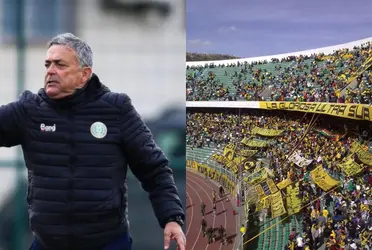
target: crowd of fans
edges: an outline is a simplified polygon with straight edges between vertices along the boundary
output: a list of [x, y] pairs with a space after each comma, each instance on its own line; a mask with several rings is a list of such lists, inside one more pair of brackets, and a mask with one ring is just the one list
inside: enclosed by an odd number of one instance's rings
[[[222, 148], [229, 143], [238, 143], [239, 147], [245, 147], [240, 143], [243, 138], [267, 139], [263, 136], [251, 135], [250, 131], [255, 127], [285, 130], [280, 136], [270, 138], [268, 147], [256, 148], [260, 152], [256, 155], [268, 159], [269, 164], [268, 168], [272, 170], [275, 182], [279, 183], [289, 177], [294, 182], [298, 181], [300, 190], [299, 197], [304, 207], [300, 213], [296, 215], [303, 225], [303, 230], [293, 229], [288, 240], [287, 249], [316, 249], [325, 244], [328, 249], [372, 249], [372, 172], [369, 164], [363, 163], [355, 155], [353, 159], [364, 167], [363, 171], [356, 175], [347, 178], [338, 164], [351, 154], [350, 149], [353, 142], [358, 142], [367, 149], [372, 135], [372, 126], [369, 122], [350, 120], [322, 115], [280, 111], [263, 111], [245, 110], [240, 114], [235, 110], [222, 109], [216, 110], [207, 113], [202, 110], [195, 110], [187, 113], [187, 144], [196, 147]], [[328, 193], [324, 191], [312, 181], [310, 171], [320, 164], [335, 179], [341, 181], [342, 185]], [[288, 161], [288, 156], [295, 148], [304, 158], [313, 160], [310, 164], [301, 168]], [[332, 137], [319, 131], [325, 130], [332, 132]], [[248, 175], [254, 170], [246, 170]]]
[[[293, 101], [355, 103], [372, 104], [372, 70], [368, 69], [357, 76], [356, 72], [372, 54], [372, 43], [367, 43], [351, 50], [347, 49], [338, 50], [329, 55], [315, 54], [308, 56], [291, 56], [280, 60], [275, 58], [270, 61], [247, 63], [234, 63], [223, 65], [206, 64], [205, 66], [195, 66], [187, 67], [186, 85], [187, 89], [187, 101], [227, 100], [231, 101], [240, 100], [257, 101], [261, 100], [272, 101]], [[355, 77], [356, 83], [350, 84]]]

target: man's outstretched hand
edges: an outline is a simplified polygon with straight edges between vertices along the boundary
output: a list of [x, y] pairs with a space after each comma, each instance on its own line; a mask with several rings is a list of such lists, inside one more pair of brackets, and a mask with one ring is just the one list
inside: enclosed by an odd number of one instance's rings
[[177, 247], [178, 250], [185, 250], [186, 242], [186, 238], [184, 233], [181, 227], [178, 223], [174, 222], [170, 222], [166, 224], [164, 231], [164, 248], [165, 250], [169, 249], [171, 240], [172, 240], [176, 241]]

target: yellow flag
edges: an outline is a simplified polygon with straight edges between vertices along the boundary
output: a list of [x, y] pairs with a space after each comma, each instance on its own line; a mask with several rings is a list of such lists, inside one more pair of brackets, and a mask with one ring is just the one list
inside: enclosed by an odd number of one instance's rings
[[288, 215], [291, 215], [296, 213], [300, 211], [301, 207], [301, 200], [299, 197], [299, 183], [297, 182], [294, 186], [290, 185], [286, 187], [286, 194], [287, 192], [286, 200]]
[[310, 172], [311, 174], [312, 179], [319, 187], [325, 191], [328, 191], [334, 187], [340, 184], [340, 182], [334, 179], [330, 176], [328, 174], [323, 168], [321, 165], [320, 165]]
[[233, 160], [235, 152], [236, 147], [237, 146], [233, 144], [230, 144], [226, 145], [224, 149], [223, 156], [225, 156], [227, 159], [232, 160]]
[[276, 218], [280, 216], [285, 214], [286, 212], [286, 211], [282, 197], [281, 192], [279, 191], [270, 196], [271, 204], [271, 208], [272, 218]]

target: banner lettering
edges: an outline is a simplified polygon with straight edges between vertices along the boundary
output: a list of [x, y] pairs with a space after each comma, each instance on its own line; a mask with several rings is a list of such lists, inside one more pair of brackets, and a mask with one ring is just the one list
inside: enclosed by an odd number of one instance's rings
[[298, 196], [299, 194], [299, 183], [297, 182], [294, 186], [294, 187], [291, 185], [287, 186], [286, 191], [287, 194], [286, 199], [287, 209], [288, 215], [291, 215], [296, 213], [300, 211], [301, 207], [301, 201]]
[[328, 191], [334, 187], [340, 184], [340, 182], [334, 179], [330, 176], [328, 174], [323, 168], [321, 165], [320, 165], [310, 172], [313, 180], [319, 187], [325, 191]]
[[282, 182], [277, 183], [277, 187], [280, 189], [284, 189], [285, 188], [289, 185], [293, 183], [292, 182], [291, 179], [287, 178], [281, 181]]
[[338, 165], [342, 170], [348, 177], [353, 176], [359, 173], [363, 170], [363, 167], [357, 163], [351, 158], [349, 157], [346, 161], [339, 164]]
[[264, 136], [269, 136], [271, 137], [276, 136], [280, 136], [284, 131], [285, 130], [268, 129], [261, 128], [257, 127], [256, 126], [253, 130], [252, 128], [251, 134], [256, 134]]
[[257, 148], [266, 147], [268, 146], [268, 143], [265, 141], [249, 140], [248, 138], [244, 138], [241, 142], [243, 144], [249, 147], [259, 147]]
[[212, 157], [213, 161], [214, 160], [220, 164], [225, 166], [235, 173], [238, 173], [239, 170], [237, 164], [235, 162], [228, 159], [224, 156], [216, 154], [213, 154]]
[[301, 156], [300, 156], [299, 152], [296, 151], [291, 154], [291, 156], [287, 159], [290, 161], [294, 163], [298, 166], [302, 168], [303, 167], [305, 167], [309, 165], [314, 160], [309, 160]]
[[372, 153], [369, 152], [364, 149], [362, 145], [361, 145], [357, 142], [352, 143], [351, 152], [356, 154], [361, 162], [370, 166], [372, 166]]
[[233, 144], [230, 144], [226, 145], [224, 149], [223, 156], [230, 160], [233, 160], [235, 152], [236, 147], [237, 146]]
[[210, 178], [218, 182], [220, 182], [226, 187], [233, 197], [236, 195], [236, 183], [226, 175], [225, 174], [221, 174], [219, 171], [214, 168], [208, 166], [208, 165], [189, 160], [189, 163], [186, 165], [190, 168], [194, 169], [203, 174], [205, 174]]
[[285, 214], [286, 212], [286, 211], [282, 197], [281, 193], [280, 191], [273, 194], [272, 194], [270, 198], [272, 218], [276, 218]]
[[250, 158], [251, 157], [255, 155], [258, 151], [259, 150], [240, 150], [239, 154], [244, 157]]
[[283, 110], [304, 112], [308, 112], [329, 115], [358, 120], [363, 120], [372, 121], [372, 107], [368, 106], [369, 105], [357, 104], [331, 103], [307, 102], [259, 102], [260, 109], [275, 110]]

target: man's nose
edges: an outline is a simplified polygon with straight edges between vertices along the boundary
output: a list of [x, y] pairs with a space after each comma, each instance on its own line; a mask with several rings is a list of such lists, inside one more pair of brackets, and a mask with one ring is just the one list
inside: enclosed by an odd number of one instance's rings
[[47, 68], [46, 73], [51, 75], [56, 73], [55, 67], [52, 65], [51, 65]]

